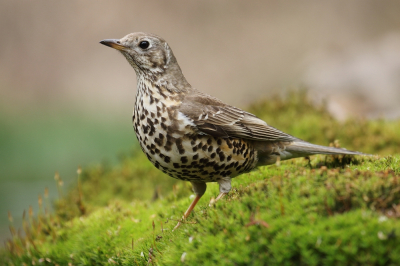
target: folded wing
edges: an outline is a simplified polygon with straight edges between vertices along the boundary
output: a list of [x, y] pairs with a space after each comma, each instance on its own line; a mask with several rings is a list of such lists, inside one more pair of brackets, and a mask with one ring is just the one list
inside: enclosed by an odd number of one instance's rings
[[297, 141], [300, 140], [275, 128], [268, 125], [267, 123], [253, 115], [238, 108], [227, 105], [215, 98], [195, 90], [194, 92], [186, 96], [186, 97], [179, 109], [180, 112], [194, 123], [199, 131], [216, 137], [220, 137], [224, 138], [233, 137], [261, 141]]

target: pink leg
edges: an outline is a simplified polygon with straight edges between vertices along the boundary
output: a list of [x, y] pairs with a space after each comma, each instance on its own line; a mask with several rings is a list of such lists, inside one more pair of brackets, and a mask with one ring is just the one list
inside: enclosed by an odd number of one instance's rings
[[[203, 195], [196, 195], [195, 199], [193, 201], [190, 205], [189, 207], [184, 214], [182, 218], [182, 220], [184, 220], [189, 216], [191, 212], [194, 208], [195, 206], [202, 196]], [[181, 221], [179, 221], [177, 225], [174, 227], [173, 231], [177, 229], [181, 225]]]
[[194, 191], [196, 196], [192, 203], [191, 203], [189, 207], [184, 214], [181, 221], [179, 223], [174, 227], [173, 231], [177, 229], [181, 224], [182, 219], [183, 220], [187, 218], [198, 202], [206, 190], [206, 183], [191, 182], [193, 187], [193, 191]]
[[216, 201], [220, 200], [222, 198], [229, 193], [220, 192], [220, 193], [215, 200]]

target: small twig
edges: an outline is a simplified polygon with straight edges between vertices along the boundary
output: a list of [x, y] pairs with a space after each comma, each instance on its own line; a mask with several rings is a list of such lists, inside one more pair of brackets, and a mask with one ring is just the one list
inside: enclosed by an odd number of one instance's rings
[[325, 196], [324, 200], [324, 204], [329, 216], [332, 216], [333, 214], [332, 210], [330, 208], [327, 203], [327, 199]]
[[254, 218], [255, 214], [253, 212], [250, 217], [250, 222], [245, 225], [245, 227], [248, 227], [254, 225], [260, 225], [265, 227], [268, 228], [270, 227], [268, 223], [262, 220], [255, 220]]

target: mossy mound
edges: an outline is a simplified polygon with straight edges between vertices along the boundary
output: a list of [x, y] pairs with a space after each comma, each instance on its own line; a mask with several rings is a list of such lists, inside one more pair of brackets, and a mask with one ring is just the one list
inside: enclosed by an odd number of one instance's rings
[[218, 194], [218, 185], [209, 183], [207, 191], [187, 221], [176, 231], [172, 232], [173, 227], [191, 201], [191, 188], [189, 183], [174, 180], [154, 168], [141, 153], [136, 150], [120, 158], [120, 163], [114, 166], [100, 165], [89, 167], [81, 172], [79, 185], [70, 189], [67, 194], [55, 203], [55, 212], [51, 215], [43, 209], [35, 218], [31, 213], [27, 215], [21, 233], [11, 227], [13, 235], [1, 252], [2, 262], [7, 265], [153, 265], [400, 265], [400, 139], [400, 121], [375, 120], [371, 121], [354, 119], [341, 123], [332, 118], [323, 107], [314, 107], [303, 92], [297, 92], [284, 99], [278, 97], [254, 104], [247, 109], [277, 128], [308, 141], [324, 145], [339, 140], [342, 147], [369, 153], [392, 156], [382, 157], [376, 156], [358, 157], [313, 156], [310, 160], [301, 158], [262, 168], [235, 178], [231, 193], [220, 201], [209, 206], [210, 200]]

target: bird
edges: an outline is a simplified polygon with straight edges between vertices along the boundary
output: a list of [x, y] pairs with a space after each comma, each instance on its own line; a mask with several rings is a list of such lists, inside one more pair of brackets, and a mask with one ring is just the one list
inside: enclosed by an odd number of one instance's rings
[[123, 55], [136, 72], [137, 82], [137, 91], [132, 119], [135, 132], [139, 143], [142, 150], [152, 164], [167, 175], [180, 180], [191, 182], [195, 196], [192, 202], [179, 221], [174, 230], [178, 228], [189, 215], [205, 192], [207, 187], [206, 183], [216, 181], [219, 185], [219, 194], [215, 200], [219, 200], [231, 191], [231, 179], [261, 166], [273, 164], [280, 160], [284, 160], [300, 157], [305, 157], [316, 154], [355, 155], [363, 155], [363, 153], [339, 148], [315, 145], [278, 130], [252, 114], [230, 105], [191, 86], [184, 76], [169, 44], [162, 38], [154, 34], [142, 32], [131, 33], [120, 39], [106, 39], [99, 42], [117, 50]]

